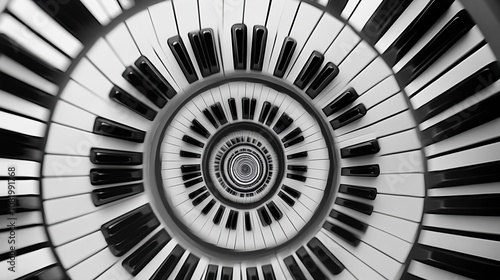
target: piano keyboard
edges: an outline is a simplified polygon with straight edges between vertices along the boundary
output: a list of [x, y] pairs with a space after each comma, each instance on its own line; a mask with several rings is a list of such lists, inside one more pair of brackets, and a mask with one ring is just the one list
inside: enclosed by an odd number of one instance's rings
[[500, 11], [498, 4], [477, 0], [474, 9], [468, 0], [306, 0], [164, 0], [84, 0], [78, 1], [0, 0], [0, 160], [1, 176], [0, 279], [205, 279], [237, 280], [324, 279], [496, 279], [500, 273], [500, 174], [500, 137], [498, 44], [490, 29], [500, 29], [498, 24], [480, 18]]

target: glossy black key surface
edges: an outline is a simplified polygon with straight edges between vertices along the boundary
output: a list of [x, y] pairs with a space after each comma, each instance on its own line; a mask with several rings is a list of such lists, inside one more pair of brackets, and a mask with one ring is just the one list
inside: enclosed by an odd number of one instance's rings
[[286, 203], [290, 206], [293, 207], [295, 203], [295, 201], [282, 191], [281, 190], [278, 194], [278, 198], [279, 197]]
[[456, 104], [477, 93], [487, 87], [500, 78], [500, 68], [497, 62], [493, 62], [485, 66], [447, 90], [434, 98], [427, 103], [416, 110], [416, 115], [419, 121], [422, 122], [433, 117]]
[[217, 225], [220, 223], [222, 218], [225, 211], [226, 206], [220, 205], [218, 210], [217, 210], [216, 214], [213, 219], [213, 223]]
[[56, 264], [54, 264], [37, 270], [21, 277], [15, 279], [18, 280], [66, 280], [69, 278], [68, 277], [60, 266]]
[[297, 199], [300, 197], [301, 193], [302, 192], [298, 191], [295, 189], [286, 185], [282, 185], [282, 189], [288, 194], [294, 198]]
[[237, 112], [236, 103], [234, 98], [229, 98], [228, 101], [228, 105], [229, 103], [231, 115], [233, 120], [237, 120], [238, 119]]
[[213, 199], [201, 210], [202, 214], [207, 215], [211, 210], [215, 204], [217, 202]]
[[232, 41], [233, 59], [234, 69], [239, 70], [245, 70], [247, 61], [247, 29], [246, 25], [242, 24], [234, 24], [231, 29]]
[[200, 259], [196, 256], [190, 253], [184, 264], [183, 265], [175, 278], [175, 280], [191, 280]]
[[91, 196], [92, 201], [95, 206], [99, 206], [116, 201], [138, 194], [144, 191], [143, 183], [138, 184], [134, 184], [119, 186], [104, 188], [97, 189], [92, 191]]
[[296, 42], [293, 38], [289, 37], [285, 37], [277, 62], [273, 75], [278, 77], [281, 78], [283, 77], [288, 67], [294, 52], [296, 48], [297, 43]]
[[191, 165], [182, 165], [181, 168], [181, 172], [183, 173], [187, 173], [192, 172], [199, 171], [201, 170], [201, 166], [198, 164], [193, 164]]
[[287, 168], [288, 170], [300, 172], [307, 172], [307, 166], [303, 165], [288, 165]]
[[315, 237], [307, 243], [308, 248], [311, 250], [322, 263], [333, 275], [337, 275], [341, 273], [345, 268], [344, 266], [331, 252], [321, 241]]
[[193, 199], [207, 190], [206, 186], [204, 186], [197, 189], [198, 190], [193, 191], [187, 195], [191, 199]]
[[0, 89], [11, 94], [20, 98], [49, 109], [54, 108], [56, 101], [56, 97], [24, 82], [8, 75], [4, 73], [0, 72], [0, 81], [3, 81], [0, 84]]
[[294, 153], [294, 154], [287, 155], [287, 159], [289, 160], [294, 159], [303, 158], [308, 156], [308, 152], [307, 151], [303, 151], [303, 152]]
[[328, 62], [313, 81], [306, 91], [306, 94], [312, 99], [316, 98], [333, 80], [339, 73], [339, 69], [334, 63], [330, 62]]
[[203, 202], [204, 200], [210, 196], [210, 193], [209, 192], [205, 192], [199, 196], [192, 201], [193, 206], [197, 206]]
[[220, 70], [216, 50], [213, 32], [212, 28], [207, 28], [197, 32], [189, 32], [189, 39], [194, 53], [201, 73], [204, 78], [212, 74], [218, 73]]
[[365, 232], [368, 226], [368, 225], [350, 216], [335, 210], [331, 210], [329, 216], [337, 220], [358, 230]]
[[212, 114], [208, 109], [205, 109], [202, 111], [205, 116], [214, 127], [215, 128], [217, 129], [219, 126], [216, 120]]
[[469, 15], [466, 10], [462, 10], [444, 26], [438, 34], [433, 38], [397, 73], [396, 77], [403, 85], [407, 85], [417, 77], [429, 67], [468, 32], [475, 24]]
[[390, 67], [394, 66], [420, 39], [448, 9], [455, 0], [431, 0], [427, 5], [408, 26], [401, 34], [391, 45], [382, 56]]
[[366, 23], [361, 32], [366, 36], [368, 42], [373, 45], [383, 36], [392, 25], [401, 15], [411, 3], [413, 0], [383, 0], [375, 11]]
[[351, 167], [345, 167], [341, 168], [341, 175], [344, 176], [348, 176], [369, 177], [378, 177], [380, 174], [380, 169], [378, 164], [374, 164], [376, 165], [355, 166]]
[[142, 180], [143, 176], [142, 169], [119, 169], [99, 168], [95, 168], [90, 170], [90, 180], [92, 185], [98, 185], [119, 183], [130, 182], [135, 181]]
[[301, 131], [300, 127], [298, 127], [296, 128], [290, 132], [284, 137], [280, 140], [284, 143], [291, 140], [292, 139], [296, 137], [302, 133], [302, 129]]
[[142, 158], [142, 153], [125, 151], [106, 149], [92, 148], [90, 152], [90, 161], [95, 164], [110, 165], [141, 165], [143, 161]]
[[93, 129], [93, 133], [96, 134], [115, 138], [134, 142], [143, 143], [146, 134], [145, 132], [122, 124], [99, 117], [97, 117], [95, 121]]
[[222, 106], [220, 102], [215, 103], [217, 104], [211, 105], [211, 109], [217, 119], [222, 126], [228, 122]]
[[39, 196], [33, 195], [17, 195], [16, 197], [12, 196], [0, 197], [0, 215], [5, 215], [10, 214], [8, 215], [14, 216], [18, 212], [25, 212], [37, 210], [41, 210], [41, 200]]
[[359, 212], [367, 215], [371, 215], [373, 211], [373, 206], [363, 203], [351, 200], [338, 197], [337, 199], [336, 197], [335, 204], [336, 204], [352, 209]]
[[303, 264], [313, 278], [315, 280], [329, 280], [319, 268], [314, 261], [307, 252], [305, 248], [304, 247], [300, 247], [296, 252], [297, 255], [299, 259]]
[[245, 119], [249, 119], [250, 117], [250, 99], [247, 97], [243, 97], [242, 100], [242, 118]]
[[496, 182], [500, 182], [500, 165], [500, 160], [495, 162], [490, 162], [455, 168], [437, 171], [430, 171], [426, 179], [426, 185], [430, 188], [439, 188], [461, 186], [480, 184]]
[[287, 173], [287, 178], [294, 180], [296, 180], [301, 182], [305, 182], [307, 178], [308, 177], [299, 174], [295, 174]]
[[289, 256], [285, 258], [284, 257], [283, 261], [289, 272], [293, 278], [295, 280], [305, 280], [307, 279], [301, 270], [297, 263], [293, 257], [294, 256]]
[[339, 111], [343, 108], [354, 102], [359, 96], [356, 91], [352, 88], [349, 88], [344, 92], [336, 98], [325, 107], [323, 109], [324, 114], [328, 117], [329, 116]]
[[167, 280], [170, 275], [175, 268], [185, 251], [185, 249], [179, 245], [176, 245], [172, 251], [168, 256], [163, 262], [150, 279], [151, 280]]
[[272, 200], [271, 202], [267, 203], [267, 206], [271, 214], [276, 221], [280, 220], [283, 216], [282, 212], [278, 207]]
[[126, 253], [136, 245], [157, 227], [161, 224], [160, 223], [153, 212], [149, 204], [146, 204], [122, 215], [106, 223], [101, 226], [101, 231], [108, 245], [108, 249], [112, 252], [112, 254], [118, 257]]
[[214, 74], [219, 72], [220, 68], [218, 60], [217, 51], [215, 43], [216, 36], [213, 34], [213, 30], [210, 28], [205, 28], [200, 31], [203, 41], [205, 45], [205, 48], [209, 63], [211, 73]]
[[173, 54], [183, 73], [189, 83], [192, 83], [198, 80], [198, 77], [195, 70], [191, 60], [187, 51], [181, 37], [177, 35], [167, 40], [167, 44], [168, 44]]
[[147, 57], [141, 56], [134, 63], [137, 68], [141, 71], [142, 75], [146, 77], [152, 85], [154, 85], [159, 91], [161, 93], [167, 98], [172, 99], [176, 95], [176, 91], [173, 88], [155, 66], [151, 63]]
[[134, 68], [129, 66], [122, 74], [122, 77], [126, 80], [158, 107], [162, 108], [166, 105], [167, 101], [162, 92], [147, 78], [139, 71]]
[[187, 188], [189, 188], [199, 183], [203, 182], [203, 177], [201, 177], [188, 181], [184, 182], [184, 186]]
[[421, 132], [422, 142], [427, 146], [442, 141], [481, 125], [500, 117], [500, 110], [498, 110], [498, 104], [500, 104], [500, 93], [496, 93], [496, 94], [480, 102], [437, 123]]
[[424, 203], [424, 213], [440, 214], [459, 215], [482, 216], [496, 216], [500, 215], [500, 195], [496, 194], [482, 194], [480, 195], [466, 195], [442, 197], [431, 197], [426, 199]]
[[160, 251], [171, 239], [168, 233], [163, 229], [150, 238], [147, 242], [142, 245], [135, 251], [124, 260], [122, 261], [122, 265], [131, 275], [136, 276]]
[[336, 118], [330, 121], [330, 124], [334, 130], [335, 130], [351, 123], [361, 118], [366, 115], [367, 110], [363, 104], [359, 104], [345, 112]]
[[260, 115], [258, 121], [261, 123], [263, 123], [267, 117], [269, 113], [271, 106], [271, 104], [267, 101], [266, 100], [263, 104]]
[[329, 222], [325, 222], [323, 225], [323, 228], [340, 237], [349, 244], [353, 246], [358, 246], [360, 242], [359, 238], [349, 231], [339, 226], [333, 224]]
[[330, 0], [326, 6], [326, 10], [333, 14], [334, 15], [340, 16], [343, 10], [347, 4], [348, 0]]
[[221, 280], [232, 280], [233, 278], [233, 269], [232, 267], [228, 267], [224, 266], [223, 268], [222, 266], [221, 276]]
[[263, 226], [267, 226], [271, 224], [272, 222], [271, 218], [265, 207], [261, 207], [257, 209], [258, 215]]
[[380, 151], [380, 147], [376, 138], [372, 140], [366, 141], [361, 143], [352, 145], [341, 149], [341, 157], [343, 158], [347, 158], [356, 157], [374, 154], [379, 152]]
[[270, 126], [274, 120], [276, 116], [279, 109], [277, 106], [273, 106], [270, 111], [267, 119], [265, 124], [268, 126]]
[[218, 268], [218, 266], [216, 265], [210, 264], [209, 266], [208, 264], [207, 272], [206, 272], [204, 280], [217, 280]]
[[184, 135], [182, 139], [185, 142], [198, 147], [203, 148], [205, 144], [192, 137], [187, 135]]
[[372, 187], [366, 187], [350, 185], [345, 184], [341, 184], [339, 187], [339, 192], [347, 194], [366, 199], [373, 200], [376, 198], [377, 193], [377, 189]]
[[305, 65], [303, 67], [301, 71], [294, 82], [294, 85], [303, 90], [312, 79], [320, 68], [324, 58], [323, 54], [320, 53], [316, 51], [313, 51]]
[[255, 112], [257, 100], [254, 98], [253, 97], [250, 101], [250, 108], [249, 115], [249, 119], [254, 119]]
[[198, 120], [194, 119], [192, 122], [192, 124], [190, 127], [193, 131], [202, 136], [206, 138], [209, 138], [211, 134], [210, 133]]
[[244, 218], [245, 224], [245, 229], [246, 231], [250, 231], [252, 230], [252, 226], [251, 221], [250, 214], [249, 212], [245, 212]]
[[187, 151], [181, 150], [179, 154], [180, 154], [181, 157], [192, 158], [201, 158], [201, 154]]
[[289, 127], [293, 122], [293, 119], [290, 117], [285, 113], [283, 113], [278, 120], [274, 126], [273, 129], [277, 135], [278, 134], [279, 134]]
[[266, 27], [259, 25], [255, 25], [253, 29], [252, 45], [251, 54], [251, 64], [250, 66], [251, 70], [262, 71], [263, 64], [266, 47], [267, 37], [268, 32]]
[[42, 162], [44, 154], [43, 151], [43, 138], [23, 134], [8, 130], [0, 129], [0, 139], [2, 139], [2, 145], [0, 145], [0, 156], [6, 158], [26, 160]]
[[148, 106], [131, 95], [115, 85], [111, 90], [109, 95], [111, 99], [124, 106], [141, 116], [151, 121], [157, 116], [157, 112], [152, 109]]
[[239, 212], [234, 210], [230, 210], [227, 221], [226, 222], [225, 228], [235, 230], [237, 226], [237, 224]]
[[248, 267], [246, 270], [246, 276], [247, 280], [259, 280], [257, 268], [255, 267]]
[[274, 271], [272, 265], [265, 265], [263, 266], [262, 267], [262, 273], [264, 277], [264, 280], [277, 280], [275, 276]]

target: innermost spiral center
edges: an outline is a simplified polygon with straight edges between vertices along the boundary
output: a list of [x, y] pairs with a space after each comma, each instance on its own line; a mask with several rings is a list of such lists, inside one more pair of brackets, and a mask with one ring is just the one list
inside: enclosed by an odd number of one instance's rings
[[263, 162], [264, 158], [260, 157], [258, 153], [249, 147], [245, 148], [237, 149], [232, 156], [229, 156], [228, 164], [227, 168], [229, 177], [234, 180], [235, 184], [239, 186], [244, 188], [251, 187], [264, 175], [263, 173], [266, 168], [267, 162]]

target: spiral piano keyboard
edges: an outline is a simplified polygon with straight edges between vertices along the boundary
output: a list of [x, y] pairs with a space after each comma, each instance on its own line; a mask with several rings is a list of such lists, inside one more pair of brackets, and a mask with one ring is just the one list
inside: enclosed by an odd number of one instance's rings
[[0, 0], [0, 220], [0, 279], [78, 280], [175, 279], [231, 280], [334, 279], [500, 279], [500, 63], [500, 5], [497, 1], [445, 0], [142, 0]]

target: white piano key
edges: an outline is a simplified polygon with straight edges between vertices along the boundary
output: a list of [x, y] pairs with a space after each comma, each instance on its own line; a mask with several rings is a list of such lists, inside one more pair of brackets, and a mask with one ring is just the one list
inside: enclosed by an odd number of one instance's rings
[[[202, 277], [209, 263], [209, 260], [203, 257], [199, 259], [199, 261], [194, 272], [193, 273], [191, 277], [191, 279], [204, 279]], [[233, 278], [234, 280], [234, 277]]]
[[[252, 216], [253, 217], [251, 212], [249, 212], [250, 217], [251, 229], [252, 230], [248, 231], [244, 227], [242, 228], [244, 237], [244, 247], [243, 249], [247, 251], [255, 250], [254, 234], [256, 228], [256, 224], [255, 226]], [[245, 226], [245, 215], [246, 214], [242, 213], [242, 217], [241, 222], [242, 220], [242, 226]]]
[[493, 183], [479, 184], [467, 185], [451, 187], [444, 188], [430, 189], [427, 191], [427, 195], [431, 197], [436, 196], [455, 196], [460, 195], [483, 194], [494, 194], [499, 193], [498, 186], [498, 182]]
[[104, 26], [108, 24], [111, 20], [110, 16], [108, 14], [104, 8], [99, 2], [101, 1], [99, 0], [80, 0], [90, 12], [100, 23], [100, 24]]
[[496, 241], [477, 238], [444, 233], [430, 231], [428, 230], [422, 230], [419, 239], [419, 243], [422, 244], [445, 249], [462, 253], [481, 257], [498, 261], [500, 260], [500, 243]]
[[377, 0], [373, 1], [361, 1], [359, 5], [356, 8], [354, 12], [349, 19], [349, 23], [356, 29], [359, 31], [361, 31], [367, 22], [378, 7], [382, 2], [382, 0]]
[[116, 258], [106, 247], [99, 252], [91, 257], [71, 268], [67, 272], [71, 279], [79, 280], [92, 279], [96, 278], [98, 276], [111, 266], [118, 260]]
[[283, 213], [283, 217], [278, 221], [285, 235], [288, 240], [295, 236], [297, 232], [296, 226], [293, 219], [293, 214], [289, 215], [289, 213], [293, 212], [295, 214], [294, 210], [288, 207], [284, 205], [286, 204], [282, 202], [282, 200], [276, 197], [273, 201], [274, 201], [277, 206], [282, 212]]
[[264, 248], [273, 246], [277, 245], [273, 235], [271, 235], [269, 228], [268, 226], [266, 231], [263, 227], [256, 211], [250, 211], [251, 218], [252, 224], [252, 230], [254, 234], [254, 238], [255, 250], [263, 249]]
[[332, 61], [334, 64], [339, 65], [353, 49], [357, 46], [361, 39], [350, 26], [345, 25], [344, 27], [324, 54], [326, 60]]
[[446, 280], [444, 279], [463, 280], [472, 280], [472, 279], [443, 270], [414, 260], [412, 260], [409, 265], [408, 272], [409, 273], [423, 279], [441, 279]]
[[124, 9], [124, 10], [132, 8], [135, 4], [134, 0], [118, 0], [119, 3], [122, 9]]
[[4, 91], [0, 90], [0, 99], [3, 101], [0, 104], [0, 108], [6, 109], [11, 111], [31, 117], [39, 120], [44, 122], [48, 121], [50, 113], [49, 109], [43, 107]]
[[270, 0], [255, 0], [251, 1], [245, 1], [244, 13], [243, 18], [243, 22], [247, 27], [247, 68], [250, 69], [251, 61], [252, 48], [253, 34], [253, 29], [255, 25], [260, 25], [265, 26], [269, 11], [270, 5]]
[[56, 223], [70, 219], [84, 215], [92, 212], [98, 210], [92, 202], [92, 200], [89, 194], [83, 194], [74, 196], [44, 201], [44, 208], [46, 216], [46, 221], [48, 225]]
[[52, 122], [60, 124], [69, 126], [77, 129], [81, 129], [89, 132], [93, 132], [94, 123], [96, 116], [62, 100], [57, 103], [52, 118]]
[[[31, 211], [29, 212], [24, 212], [16, 213], [16, 225], [18, 228], [21, 227], [35, 225], [42, 225], [43, 223], [42, 212], [40, 211]], [[0, 219], [2, 219], [6, 221], [13, 216], [7, 215], [0, 215]]]
[[441, 228], [483, 233], [496, 234], [500, 231], [500, 217], [477, 216], [457, 215], [428, 214], [425, 214], [423, 218], [422, 224], [426, 226]]
[[110, 18], [110, 19], [114, 19], [115, 18], [122, 13], [120, 6], [117, 1], [102, 0], [98, 0], [100, 4], [104, 9]]
[[113, 50], [119, 58], [123, 65], [128, 66], [133, 65], [135, 62], [141, 55], [135, 44], [135, 43], [125, 23], [122, 23], [117, 26], [109, 33], [106, 36], [106, 38]]
[[373, 187], [377, 189], [377, 193], [382, 194], [412, 196], [425, 197], [425, 187], [424, 174], [408, 173], [402, 173], [400, 174], [382, 174], [375, 178], [369, 178], [349, 176], [342, 176], [339, 181], [343, 184], [347, 184], [359, 186]]
[[67, 269], [72, 267], [104, 249], [106, 249], [107, 245], [101, 231], [97, 231], [71, 242], [55, 248], [56, 252], [60, 259], [63, 266]]
[[411, 151], [413, 152], [400, 153], [377, 157], [358, 157], [343, 159], [341, 161], [343, 166], [351, 166], [373, 164], [378, 164], [380, 167], [380, 174], [407, 173], [423, 173], [424, 171], [422, 155], [420, 151]]
[[[226, 74], [234, 72], [233, 54], [232, 47], [232, 36], [231, 27], [235, 24], [243, 23], [245, 0], [235, 0], [230, 2], [218, 0], [214, 2], [221, 6], [222, 10], [222, 25], [218, 27], [219, 39], [221, 42], [221, 47], [220, 51], [222, 56], [222, 65]], [[252, 32], [253, 27], [247, 26], [247, 32]], [[249, 54], [247, 52], [247, 57]]]
[[48, 64], [62, 71], [66, 71], [71, 63], [70, 59], [47, 43], [10, 15], [4, 13], [0, 17], [0, 32], [6, 35], [25, 48], [30, 52]]
[[38, 137], [44, 137], [46, 130], [46, 124], [38, 121], [33, 120], [16, 115], [1, 111], [0, 112], [0, 118], [2, 121], [0, 124], [0, 128], [12, 131], [19, 133], [33, 136]]
[[105, 100], [109, 99], [109, 92], [112, 88], [112, 84], [87, 58], [83, 58], [77, 65], [71, 74], [71, 78], [75, 81], [84, 86], [89, 90], [98, 95]]
[[[409, 254], [413, 244], [402, 240], [394, 236], [384, 232], [376, 228], [369, 226], [366, 232], [361, 238], [362, 241], [372, 246], [382, 252], [386, 254], [400, 263], [404, 264]], [[390, 246], [387, 245], [390, 244]]]
[[55, 96], [60, 88], [55, 84], [43, 78], [36, 73], [27, 68], [8, 57], [4, 55], [0, 55], [0, 71], [9, 75], [32, 86], [41, 90], [47, 93]]
[[0, 184], [2, 184], [6, 187], [0, 189], [0, 197], [4, 197], [9, 195], [9, 191], [14, 191], [16, 196], [17, 195], [39, 195], [40, 193], [40, 189], [39, 182], [36, 180], [18, 180], [13, 184], [9, 184], [15, 187], [15, 189], [13, 189], [9, 190], [9, 187], [7, 187], [9, 185], [8, 180], [0, 180]]
[[95, 167], [90, 161], [88, 157], [61, 155], [49, 155], [44, 156], [44, 163], [42, 172], [43, 176], [48, 177], [54, 177], [81, 176], [88, 176], [89, 172], [91, 168]]
[[[19, 229], [19, 228], [14, 229], [14, 234], [13, 236], [8, 226], [10, 222], [14, 222], [11, 220], [4, 220], [6, 225], [3, 229], [6, 231], [0, 232], [0, 239], [3, 243], [0, 249], [0, 254], [5, 254], [10, 255], [11, 250], [10, 247], [13, 246], [17, 252], [18, 251], [25, 248], [30, 246], [48, 241], [45, 231], [43, 226], [37, 226]], [[19, 227], [16, 219], [16, 227]], [[8, 237], [13, 237], [13, 239]]]
[[21, 0], [17, 1], [11, 1], [8, 7], [9, 11], [15, 15], [28, 26], [66, 53], [70, 57], [75, 58], [83, 48], [83, 45], [73, 36], [46, 13], [37, 5], [31, 1], [25, 0]]
[[16, 167], [16, 176], [29, 177], [39, 177], [40, 173], [40, 163], [32, 161], [23, 160], [11, 159], [0, 158], [0, 176], [9, 177], [8, 172], [9, 167]]
[[[56, 260], [52, 252], [51, 248], [42, 248], [34, 251], [16, 256], [16, 264], [22, 264], [15, 267], [15, 273], [9, 274], [12, 272], [5, 272], [0, 275], [0, 280], [8, 280], [13, 278], [11, 277], [21, 277], [28, 274], [38, 270], [56, 263]], [[6, 269], [11, 266], [8, 263], [9, 259], [6, 259], [2, 261], [1, 260], [0, 265]]]
[[448, 169], [477, 164], [493, 161], [496, 161], [500, 159], [500, 155], [497, 153], [500, 149], [500, 143], [495, 143], [486, 145], [450, 154], [434, 158], [428, 159], [428, 170], [432, 171]]
[[[239, 213], [236, 230], [235, 235], [234, 249], [237, 251], [242, 251], [246, 250], [246, 242], [247, 244], [246, 236], [247, 230], [246, 232], [245, 223], [245, 211], [239, 211]], [[249, 235], [249, 239], [251, 237], [253, 242], [253, 235]], [[254, 249], [250, 249], [248, 250], [252, 250]]]

